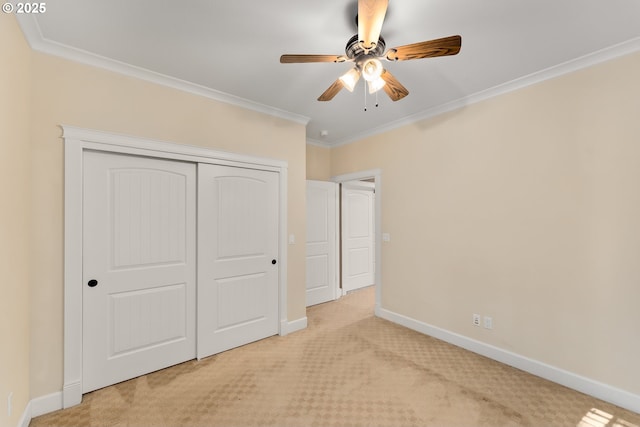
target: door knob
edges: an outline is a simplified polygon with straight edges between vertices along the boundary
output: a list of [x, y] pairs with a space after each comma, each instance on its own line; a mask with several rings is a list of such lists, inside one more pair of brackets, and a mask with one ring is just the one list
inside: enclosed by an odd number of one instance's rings
[[270, 262], [274, 265], [277, 263], [276, 259], [274, 259]]
[[92, 279], [88, 281], [87, 285], [90, 287], [94, 287], [98, 285], [98, 281], [94, 279]]

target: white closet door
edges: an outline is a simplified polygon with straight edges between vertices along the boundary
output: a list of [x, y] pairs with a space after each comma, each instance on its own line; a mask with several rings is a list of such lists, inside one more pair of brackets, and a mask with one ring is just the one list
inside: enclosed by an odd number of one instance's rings
[[365, 182], [350, 182], [342, 184], [342, 287], [344, 292], [375, 284], [375, 259], [374, 194], [374, 184]]
[[195, 234], [196, 220], [196, 164], [98, 152], [85, 152], [84, 157], [83, 221], [83, 283], [78, 285], [83, 287], [83, 392], [87, 392], [195, 358], [196, 244]]
[[309, 306], [333, 300], [337, 297], [336, 263], [337, 251], [336, 235], [337, 211], [337, 184], [332, 182], [314, 181], [308, 180], [306, 188], [307, 229], [306, 254], [306, 305]]
[[279, 294], [278, 255], [278, 219], [279, 205], [278, 174], [274, 172], [205, 164], [199, 164], [198, 172], [198, 359], [261, 339], [278, 333]]

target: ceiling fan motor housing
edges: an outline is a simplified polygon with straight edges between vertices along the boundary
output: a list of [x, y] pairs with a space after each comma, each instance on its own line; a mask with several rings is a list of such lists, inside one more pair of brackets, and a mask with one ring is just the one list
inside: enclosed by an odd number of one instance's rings
[[386, 45], [384, 40], [380, 35], [378, 42], [373, 49], [365, 50], [360, 43], [358, 35], [357, 34], [349, 39], [345, 48], [345, 51], [348, 58], [357, 60], [357, 58], [363, 55], [369, 55], [375, 57], [382, 56], [385, 50]]

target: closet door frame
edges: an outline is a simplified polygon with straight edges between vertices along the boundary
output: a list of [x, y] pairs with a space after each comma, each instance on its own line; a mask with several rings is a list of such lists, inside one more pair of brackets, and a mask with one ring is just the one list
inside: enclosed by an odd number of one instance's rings
[[279, 248], [278, 264], [279, 288], [279, 335], [287, 335], [289, 327], [287, 312], [287, 181], [288, 165], [286, 161], [275, 160], [212, 150], [205, 148], [110, 133], [62, 125], [64, 148], [64, 357], [64, 378], [62, 394], [62, 407], [67, 408], [82, 403], [82, 263], [83, 217], [82, 213], [83, 193], [83, 156], [85, 150], [101, 151], [199, 163], [205, 163], [272, 171], [279, 173], [279, 228], [278, 232]]

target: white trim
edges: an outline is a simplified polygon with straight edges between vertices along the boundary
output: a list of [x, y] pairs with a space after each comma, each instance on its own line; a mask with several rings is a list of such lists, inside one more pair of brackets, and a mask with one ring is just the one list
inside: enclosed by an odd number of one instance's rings
[[42, 49], [41, 44], [42, 46], [43, 36], [40, 28], [35, 17], [28, 14], [16, 14], [16, 18], [21, 28], [26, 40], [32, 49], [37, 50], [35, 48]]
[[325, 148], [329, 148], [333, 145], [332, 144], [314, 139], [310, 138], [306, 138], [306, 144]]
[[640, 51], [640, 37], [638, 37], [621, 43], [562, 63], [498, 85], [426, 110], [385, 124], [329, 144], [314, 140], [316, 144], [328, 147], [337, 147], [345, 145], [424, 120], [486, 100], [548, 80], [602, 63], [620, 57]]
[[32, 418], [31, 413], [31, 401], [29, 401], [26, 406], [18, 422], [17, 426], [20, 427], [29, 427], [30, 422]]
[[33, 399], [28, 402], [17, 424], [18, 427], [28, 427], [32, 419], [39, 416], [59, 410], [63, 408], [62, 401], [62, 392], [55, 392], [50, 394]]
[[377, 306], [375, 313], [377, 316], [416, 331], [439, 339], [454, 345], [468, 350], [567, 387], [638, 413], [640, 413], [640, 396], [629, 392], [532, 359], [467, 337], [417, 320]]
[[357, 180], [355, 181], [350, 181], [342, 182], [344, 188], [344, 186], [345, 186], [350, 189], [354, 189], [368, 191], [374, 191], [375, 189], [375, 184], [372, 182]]
[[50, 394], [36, 398], [32, 399], [29, 404], [30, 408], [30, 414], [31, 418], [33, 418], [52, 412], [62, 409], [62, 392], [55, 392]]
[[280, 335], [284, 336], [307, 328], [308, 324], [308, 319], [306, 316], [292, 321], [284, 321], [281, 325], [281, 330], [284, 330], [286, 333]]
[[80, 380], [72, 383], [65, 383], [63, 387], [62, 396], [62, 408], [68, 408], [80, 404], [82, 400], [82, 384]]
[[334, 300], [339, 300], [342, 296], [341, 279], [340, 274], [341, 276], [341, 246], [339, 242], [341, 241], [341, 231], [340, 214], [341, 210], [340, 199], [340, 188], [339, 183], [335, 183], [334, 200], [335, 209], [334, 210], [334, 221], [335, 225], [334, 236], [335, 247], [334, 254], [334, 287], [333, 292]]
[[[373, 178], [375, 186], [375, 232], [375, 309], [381, 306], [382, 274], [382, 247], [381, 243], [382, 231], [382, 169], [372, 169], [363, 171], [344, 174], [332, 177], [330, 181], [341, 183], [351, 181], [368, 179]], [[342, 288], [342, 296], [347, 294]]]
[[[367, 179], [376, 178], [381, 175], [381, 169], [371, 169], [369, 170], [360, 171], [349, 173], [343, 174], [331, 177], [331, 181], [341, 183], [351, 181], [363, 180]], [[378, 189], [376, 186], [376, 192]]]
[[[100, 131], [64, 125], [60, 125], [63, 130], [62, 138], [66, 140], [76, 140], [80, 142], [102, 144], [113, 147], [109, 151], [118, 147], [117, 152], [139, 154], [139, 150], [146, 150], [153, 151], [155, 156], [158, 157], [205, 162], [209, 163], [212, 159], [216, 164], [241, 163], [246, 166], [256, 165], [262, 167], [266, 166], [274, 168], [287, 168], [287, 161], [258, 157], [219, 150], [215, 150], [198, 146], [194, 146], [165, 141], [110, 132]], [[89, 147], [99, 149], [99, 147]]]
[[64, 187], [65, 206], [64, 232], [64, 379], [60, 405], [66, 408], [80, 403], [82, 399], [82, 212], [83, 151], [88, 150], [96, 150], [186, 161], [246, 167], [279, 172], [280, 201], [279, 206], [279, 296], [280, 335], [285, 335], [289, 332], [287, 318], [287, 211], [288, 165], [286, 161], [267, 159], [154, 140], [66, 126], [62, 126], [64, 142]]
[[82, 201], [83, 185], [82, 181], [83, 157], [83, 142], [76, 140], [66, 139], [64, 143], [64, 250], [64, 326], [63, 345], [64, 350], [63, 359], [63, 407], [66, 408], [80, 403], [82, 399], [81, 385], [82, 373], [82, 294], [70, 284], [82, 284]]
[[299, 114], [293, 113], [216, 90], [200, 85], [129, 64], [56, 42], [44, 38], [35, 17], [27, 14], [16, 15], [20, 26], [27, 41], [33, 50], [117, 73], [175, 89], [250, 110], [292, 121], [306, 126], [309, 122], [310, 118]]
[[280, 325], [279, 335], [283, 336], [289, 333], [288, 329], [282, 327], [283, 323], [288, 321], [287, 309], [288, 303], [287, 289], [288, 259], [287, 255], [288, 247], [288, 214], [287, 205], [288, 172], [286, 165], [280, 169], [279, 194], [280, 205], [279, 208], [279, 276], [280, 285], [279, 289], [280, 297], [279, 303], [280, 309], [279, 315], [281, 320]]
[[[306, 126], [310, 122], [311, 118], [245, 99], [193, 83], [151, 71], [66, 45], [45, 39], [34, 16], [26, 14], [16, 15], [25, 38], [33, 50], [122, 74], [211, 99], [292, 121]], [[467, 96], [365, 131], [330, 143], [310, 138], [305, 141], [309, 144], [326, 147], [336, 147], [349, 144], [371, 136], [386, 132], [427, 119], [513, 91], [626, 55], [640, 51], [640, 36], [553, 66]]]

